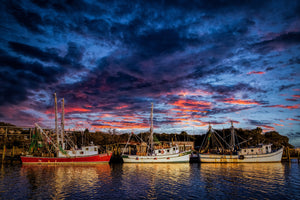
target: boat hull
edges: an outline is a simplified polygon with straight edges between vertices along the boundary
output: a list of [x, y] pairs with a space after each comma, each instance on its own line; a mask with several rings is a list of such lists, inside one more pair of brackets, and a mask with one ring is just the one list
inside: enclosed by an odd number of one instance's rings
[[43, 157], [25, 156], [21, 156], [21, 160], [23, 164], [92, 164], [103, 163], [107, 163], [109, 162], [112, 155], [111, 153], [109, 154], [102, 154], [90, 156], [76, 157], [69, 157], [65, 158], [57, 157]]
[[184, 152], [186, 153], [173, 154], [169, 155], [149, 156], [128, 155], [124, 155], [122, 156], [124, 164], [125, 163], [184, 163], [189, 162], [190, 152]]
[[282, 155], [283, 151], [283, 148], [271, 153], [262, 154], [252, 155], [229, 155], [209, 154], [199, 154], [200, 158], [200, 162], [205, 163], [254, 163], [273, 162], [281, 162]]

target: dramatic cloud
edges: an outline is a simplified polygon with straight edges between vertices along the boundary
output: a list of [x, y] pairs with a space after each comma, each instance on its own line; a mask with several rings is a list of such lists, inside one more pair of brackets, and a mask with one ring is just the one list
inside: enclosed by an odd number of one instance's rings
[[155, 132], [191, 131], [195, 128], [200, 133], [205, 133], [210, 122], [215, 128], [224, 128], [232, 120], [241, 128], [253, 128], [260, 125], [265, 131], [276, 130], [285, 135], [299, 132], [299, 119], [300, 63], [300, 17], [299, 13], [300, 3], [296, 1], [225, 1], [221, 0], [205, 1], [126, 1], [62, 1], [14, 0], [3, 2], [0, 8], [0, 86], [0, 120], [22, 126], [32, 126], [36, 121], [44, 126], [53, 127], [53, 93], [57, 93], [60, 109], [61, 99], [65, 98], [66, 128], [99, 130], [115, 129], [121, 131], [148, 131], [151, 103], [154, 103], [154, 112]]

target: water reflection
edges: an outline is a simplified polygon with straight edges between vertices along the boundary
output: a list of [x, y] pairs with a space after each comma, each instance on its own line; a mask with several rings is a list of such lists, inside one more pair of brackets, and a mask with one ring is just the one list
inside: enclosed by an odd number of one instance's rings
[[243, 163], [235, 164], [226, 163], [222, 164], [194, 164], [184, 163], [182, 164], [117, 164], [113, 165], [105, 164], [99, 165], [83, 166], [73, 165], [69, 166], [39, 165], [11, 166], [2, 167], [0, 171], [0, 199], [89, 199], [93, 198], [98, 199], [233, 199], [241, 198], [244, 199], [257, 199], [261, 198], [268, 199], [300, 199], [299, 191], [300, 185], [300, 165], [295, 163], [290, 164], [274, 163], [252, 164]]
[[183, 164], [124, 164], [123, 169], [124, 173], [122, 177], [122, 189], [129, 192], [126, 192], [126, 194], [129, 199], [138, 199], [142, 198], [151, 199], [165, 199], [183, 196], [182, 192], [186, 193], [188, 191], [185, 188], [189, 187], [191, 177], [190, 166], [187, 162]]
[[[76, 197], [80, 197], [84, 194], [86, 196], [92, 196], [96, 192], [95, 188], [99, 188], [103, 185], [109, 184], [111, 180], [111, 174], [110, 176], [111, 169], [108, 164], [100, 164], [102, 165], [82, 166], [75, 165], [69, 166], [55, 166], [51, 165], [47, 166], [41, 165], [28, 165], [22, 166], [20, 173], [21, 177], [25, 177], [28, 182], [29, 191], [29, 198], [49, 198], [62, 199], [67, 198], [71, 196]], [[40, 194], [48, 194], [48, 196], [40, 196]]]
[[[267, 196], [277, 191], [276, 190], [283, 186], [285, 182], [285, 172], [283, 164], [279, 163], [274, 163], [252, 164], [245, 163], [237, 164], [231, 163], [233, 164], [227, 163], [229, 164], [202, 164], [199, 166], [200, 170], [200, 182], [199, 186], [203, 189], [204, 194], [209, 198], [218, 197], [220, 198], [225, 197], [230, 197], [230, 196], [247, 198], [251, 196], [255, 196], [259, 197], [263, 196]], [[284, 196], [284, 193], [278, 194]]]

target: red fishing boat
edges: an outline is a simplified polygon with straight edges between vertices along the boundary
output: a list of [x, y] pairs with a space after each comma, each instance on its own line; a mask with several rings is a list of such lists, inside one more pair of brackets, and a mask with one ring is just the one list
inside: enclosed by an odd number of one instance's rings
[[[95, 152], [91, 152], [80, 149], [81, 150], [76, 150], [76, 152], [84, 153], [82, 155], [72, 156], [68, 154], [62, 157], [58, 156], [54, 157], [40, 156], [26, 155], [28, 156], [21, 156], [22, 163], [25, 164], [93, 164], [109, 162], [112, 155], [111, 153], [107, 153], [99, 154]], [[87, 146], [89, 147], [84, 147], [85, 149], [96, 148], [98, 148], [95, 146]], [[89, 155], [84, 155], [84, 154], [92, 153]]]
[[32, 141], [30, 146], [29, 151], [26, 156], [21, 156], [21, 160], [23, 164], [87, 164], [108, 163], [113, 153], [99, 153], [99, 147], [92, 143], [86, 146], [82, 146], [79, 148], [70, 139], [64, 130], [64, 101], [62, 98], [62, 119], [60, 131], [59, 131], [57, 123], [57, 103], [56, 94], [54, 94], [55, 98], [55, 128], [56, 142], [53, 138], [53, 134], [51, 135], [50, 131], [45, 131], [37, 124], [35, 124], [36, 128], [34, 133], [32, 137]]

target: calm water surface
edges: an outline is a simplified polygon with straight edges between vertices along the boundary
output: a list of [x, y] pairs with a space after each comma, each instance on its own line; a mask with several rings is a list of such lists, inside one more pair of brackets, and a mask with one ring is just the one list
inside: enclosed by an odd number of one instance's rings
[[248, 164], [187, 164], [115, 164], [113, 165], [105, 164], [85, 166], [51, 166], [37, 165], [31, 166], [13, 165], [5, 165], [1, 167], [0, 176], [0, 198], [3, 199], [300, 199], [300, 166], [298, 163]]

